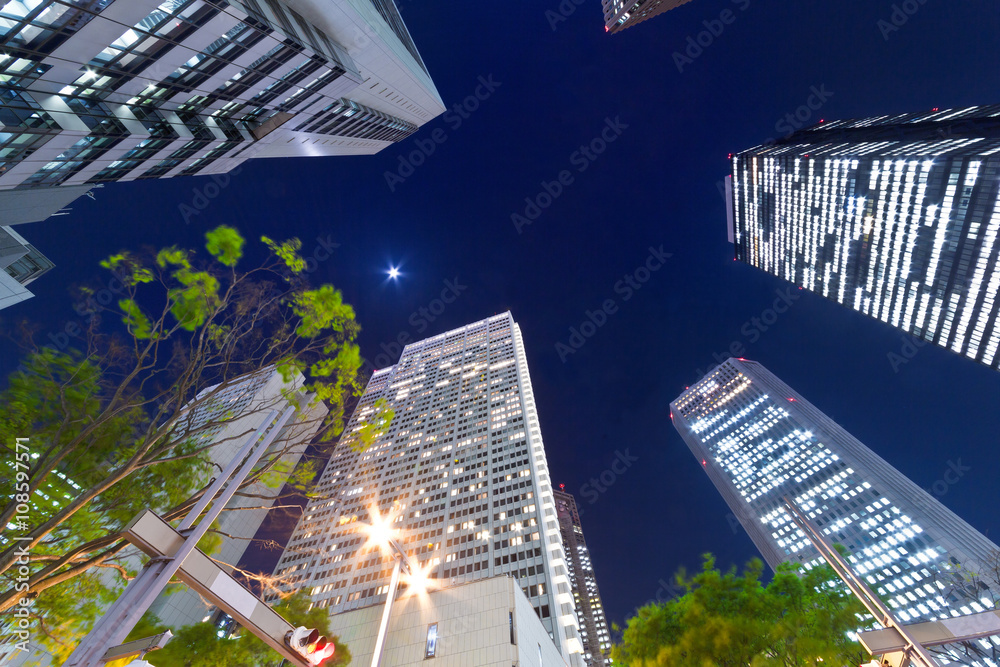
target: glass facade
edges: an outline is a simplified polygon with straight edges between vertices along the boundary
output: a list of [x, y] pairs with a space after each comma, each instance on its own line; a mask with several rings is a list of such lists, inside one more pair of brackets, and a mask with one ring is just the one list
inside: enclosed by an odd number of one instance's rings
[[1000, 105], [826, 123], [803, 130], [775, 143], [746, 151], [732, 158], [735, 258], [990, 367], [1000, 370], [1000, 327], [998, 323], [1000, 278]]
[[[0, 123], [0, 189], [21, 189], [224, 172], [263, 149], [248, 150], [294, 117], [295, 134], [281, 139], [283, 155], [337, 154], [335, 150], [372, 153], [417, 131], [418, 123], [346, 98], [371, 72], [362, 73], [345, 47], [280, 0], [137, 0], [126, 5], [112, 0], [13, 0], [0, 5]], [[381, 15], [422, 68], [417, 51], [390, 1], [379, 0], [375, 20]], [[353, 25], [339, 27], [348, 35]], [[86, 24], [88, 34], [76, 37]]]
[[584, 663], [588, 667], [606, 667], [611, 664], [609, 656], [611, 642], [608, 625], [583, 531], [574, 495], [557, 489], [554, 494], [562, 539], [580, 627]]
[[602, 0], [602, 4], [607, 32], [614, 33], [634, 25], [686, 3], [691, 0]]
[[54, 268], [55, 264], [28, 242], [10, 226], [0, 226], [0, 268], [5, 274], [0, 283], [0, 309], [4, 308], [32, 297], [32, 293], [25, 289], [27, 285]]
[[[373, 506], [381, 516], [394, 516], [403, 549], [443, 587], [505, 574], [516, 578], [562, 655], [581, 652], [576, 617], [549, 474], [519, 330], [508, 312], [405, 347], [397, 365], [374, 373], [275, 570], [287, 590], [309, 590], [315, 605], [335, 613], [385, 603], [392, 563], [375, 549], [365, 548], [366, 539], [357, 522], [368, 522]], [[372, 415], [381, 399], [396, 413], [390, 428], [362, 453], [349, 447]]]
[[0, 268], [22, 285], [26, 285], [55, 267], [53, 262], [46, 257], [10, 227], [0, 227]]
[[[866, 447], [757, 362], [729, 358], [670, 404], [673, 424], [772, 569], [785, 560], [811, 568], [823, 562], [803, 532], [795, 526], [782, 500], [788, 495], [830, 541], [847, 549], [849, 563], [904, 623], [947, 618], [990, 610], [1000, 601], [1000, 586], [989, 566], [1000, 552], [997, 546]], [[1000, 653], [1000, 636], [969, 643], [972, 657], [942, 650], [943, 664], [995, 665]]]

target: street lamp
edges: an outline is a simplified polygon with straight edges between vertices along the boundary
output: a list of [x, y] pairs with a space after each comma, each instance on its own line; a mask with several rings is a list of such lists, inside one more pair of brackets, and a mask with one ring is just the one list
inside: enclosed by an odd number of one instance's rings
[[397, 540], [395, 534], [398, 529], [394, 529], [391, 524], [395, 522], [395, 517], [391, 512], [384, 520], [380, 515], [378, 509], [374, 506], [368, 509], [372, 523], [360, 525], [368, 538], [365, 548], [378, 548], [381, 553], [392, 557], [394, 561], [392, 573], [372, 659], [371, 667], [379, 667], [387, 633], [389, 618], [401, 578], [405, 579], [408, 593], [423, 598], [431, 584], [429, 573], [430, 567], [422, 569], [410, 559]]

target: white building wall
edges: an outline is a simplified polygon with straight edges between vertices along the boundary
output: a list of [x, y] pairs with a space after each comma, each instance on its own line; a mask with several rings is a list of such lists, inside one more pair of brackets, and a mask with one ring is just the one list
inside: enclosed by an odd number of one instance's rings
[[15, 304], [26, 300], [34, 296], [31, 292], [12, 277], [2, 270], [0, 270], [0, 309], [6, 308]]
[[[437, 667], [567, 667], [567, 663], [556, 649], [529, 602], [513, 578], [498, 576], [432, 592], [425, 597], [402, 597], [396, 601], [391, 612], [382, 664], [397, 667], [426, 666], [429, 659]], [[350, 648], [354, 665], [370, 664], [384, 604], [331, 616], [331, 632]], [[432, 658], [427, 656], [429, 627], [437, 623], [437, 641]], [[511, 642], [511, 617], [513, 613], [514, 643]]]

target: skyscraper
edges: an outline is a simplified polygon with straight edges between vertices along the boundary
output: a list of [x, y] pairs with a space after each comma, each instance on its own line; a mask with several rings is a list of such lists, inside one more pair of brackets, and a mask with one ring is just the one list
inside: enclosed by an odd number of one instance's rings
[[4, 308], [34, 296], [25, 286], [53, 268], [54, 264], [44, 256], [11, 227], [3, 225], [0, 229], [0, 278], [0, 309]]
[[1000, 105], [996, 105], [820, 123], [769, 145], [758, 146], [733, 157], [729, 210], [730, 240], [734, 242], [736, 258], [909, 333], [1000, 370], [998, 311], [1000, 286], [1000, 196]]
[[[313, 397], [303, 389], [304, 377], [296, 372], [289, 382], [285, 382], [280, 372], [271, 366], [201, 390], [196, 398], [201, 403], [179, 421], [176, 433], [178, 439], [191, 439], [207, 445], [206, 454], [215, 471], [222, 470], [239, 452], [248, 437], [268, 422], [268, 416], [274, 411], [279, 415], [294, 404], [298, 409], [292, 419], [284, 425], [264, 455], [263, 462], [279, 461], [266, 478], [246, 486], [226, 505], [227, 509], [217, 520], [216, 529], [225, 535], [219, 549], [212, 554], [223, 566], [236, 564], [250, 543], [280, 492], [293, 467], [300, 459], [328, 411], [322, 403], [310, 404]], [[156, 598], [150, 608], [160, 620], [175, 630], [201, 621], [212, 608], [196, 592], [182, 585]], [[41, 666], [52, 664], [54, 658], [35, 640], [30, 641], [28, 652], [14, 650], [4, 623], [0, 623], [0, 664], [14, 666], [24, 665]], [[82, 488], [59, 471], [39, 493], [38, 503], [69, 502]], [[137, 572], [147, 559], [135, 548], [130, 548], [114, 559], [112, 563]], [[121, 576], [116, 569], [98, 569], [98, 575], [106, 586], [113, 588], [121, 585]], [[107, 530], [116, 531], [121, 527], [108, 525]], [[260, 434], [261, 440], [269, 435], [266, 430]], [[187, 490], [192, 494], [199, 490], [195, 487]]]
[[[295, 465], [299, 462], [309, 442], [320, 429], [328, 410], [323, 403], [310, 404], [314, 397], [303, 389], [305, 378], [296, 371], [290, 382], [285, 382], [279, 371], [270, 366], [260, 371], [247, 375], [222, 387], [215, 385], [202, 390], [196, 399], [204, 402], [190, 414], [190, 420], [182, 420], [177, 429], [195, 433], [200, 440], [214, 443], [207, 452], [212, 462], [220, 471], [238, 454], [247, 437], [267, 422], [268, 415], [275, 411], [273, 421], [290, 406], [297, 406], [297, 413], [280, 431], [264, 455], [264, 463], [276, 458], [281, 461], [270, 478], [247, 486], [230, 501], [217, 521], [219, 531], [226, 535], [219, 550], [212, 555], [223, 566], [237, 564], [257, 532]], [[183, 586], [157, 598], [149, 609], [163, 622], [174, 629], [200, 622], [212, 608], [193, 589]], [[266, 430], [260, 437], [267, 437]]]
[[[578, 665], [581, 643], [551, 482], [520, 331], [509, 312], [405, 346], [397, 365], [374, 373], [274, 572], [287, 582], [285, 590], [309, 590], [316, 606], [338, 613], [385, 603], [392, 562], [367, 548], [357, 522], [368, 522], [373, 511], [395, 517], [402, 547], [445, 588], [506, 574], [515, 577], [565, 661]], [[355, 451], [362, 429], [377, 412], [382, 401], [396, 413], [392, 425], [363, 452]]]
[[[372, 154], [407, 136], [444, 111], [443, 103], [392, 0], [13, 0], [0, 7], [0, 70], [4, 76], [0, 88], [0, 208], [2, 224], [41, 220], [101, 182], [228, 172], [248, 158]], [[48, 189], [43, 199], [30, 191]]]
[[587, 667], [605, 667], [610, 664], [608, 656], [611, 645], [609, 630], [588, 549], [585, 540], [578, 510], [574, 496], [560, 489], [554, 491], [558, 519], [580, 627], [584, 661]]
[[[829, 540], [847, 548], [849, 562], [903, 622], [952, 617], [986, 610], [1000, 602], [1000, 582], [988, 564], [997, 562], [999, 547], [865, 446], [759, 363], [729, 358], [670, 403], [673, 424], [772, 569], [787, 561], [812, 567], [822, 561], [804, 534], [794, 524], [782, 501], [788, 495]], [[992, 646], [1000, 647], [1000, 638], [994, 637]]]
[[686, 3], [691, 0], [602, 0], [606, 28], [606, 32], [613, 34]]

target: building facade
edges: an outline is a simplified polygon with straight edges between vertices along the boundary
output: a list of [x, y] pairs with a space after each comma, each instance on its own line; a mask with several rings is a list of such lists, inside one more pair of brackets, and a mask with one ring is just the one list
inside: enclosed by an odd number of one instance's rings
[[[221, 389], [215, 386], [202, 390], [196, 400], [212, 397], [192, 413], [190, 422], [182, 422], [180, 428], [197, 432], [199, 438], [215, 443], [208, 451], [212, 461], [220, 470], [232, 460], [243, 446], [248, 436], [267, 423], [270, 413], [275, 412], [274, 422], [288, 407], [295, 405], [297, 412], [280, 431], [264, 455], [264, 461], [279, 456], [281, 472], [268, 479], [250, 485], [232, 499], [218, 519], [218, 530], [231, 537], [223, 538], [220, 549], [212, 556], [221, 563], [235, 567], [255, 536], [293, 468], [300, 460], [308, 444], [320, 429], [328, 410], [322, 403], [311, 404], [313, 396], [303, 390], [304, 377], [297, 372], [291, 382], [285, 382], [280, 372], [270, 367]], [[164, 623], [174, 629], [201, 622], [215, 608], [197, 593], [186, 586], [178, 586], [176, 590], [159, 596], [149, 609]]]
[[[423, 597], [402, 597], [393, 605], [381, 664], [397, 667], [421, 667], [431, 658], [435, 667], [508, 667], [515, 665], [549, 667], [567, 667], [568, 663], [555, 647], [531, 603], [512, 577], [501, 575], [473, 581], [431, 592]], [[351, 649], [352, 665], [370, 665], [384, 603], [332, 616], [330, 632]]]
[[34, 296], [25, 286], [53, 268], [54, 264], [27, 241], [10, 226], [1, 226], [0, 231], [0, 290], [0, 309], [4, 308]]
[[995, 105], [822, 123], [732, 157], [729, 199], [730, 239], [735, 243], [735, 258], [916, 336], [1000, 370], [998, 311], [1000, 307], [1000, 242], [1000, 105]]
[[[202, 390], [196, 399], [202, 401], [177, 428], [178, 438], [192, 437], [210, 444], [207, 454], [215, 470], [221, 470], [237, 455], [249, 436], [266, 424], [273, 410], [272, 424], [289, 406], [295, 405], [298, 411], [279, 432], [265, 454], [263, 462], [279, 457], [279, 466], [268, 478], [248, 486], [241, 491], [255, 497], [235, 496], [217, 520], [217, 529], [226, 534], [218, 551], [212, 554], [221, 564], [235, 565], [248, 547], [294, 466], [298, 462], [328, 411], [322, 403], [312, 404], [312, 396], [303, 390], [304, 379], [299, 373], [288, 383], [272, 366], [257, 372]], [[186, 586], [180, 585], [158, 597], [149, 608], [160, 620], [175, 630], [202, 621], [213, 609], [212, 605]], [[53, 664], [52, 656], [39, 644], [31, 642], [27, 652], [14, 649], [9, 637], [3, 637], [5, 628], [0, 628], [0, 656], [0, 664], [15, 666], [42, 666]], [[71, 501], [82, 488], [60, 472], [55, 474], [59, 477], [37, 492], [38, 502], [59, 503]], [[116, 564], [137, 572], [147, 558], [136, 549], [130, 549], [115, 560]], [[116, 570], [104, 569], [98, 574], [109, 588], [119, 587], [122, 579]], [[266, 430], [259, 438], [268, 437]]]
[[[444, 111], [443, 103], [392, 0], [13, 0], [0, 7], [0, 123], [0, 211], [0, 224], [28, 222], [47, 216], [98, 183], [227, 172], [249, 158], [372, 154], [410, 134]], [[51, 189], [51, 211], [23, 204], [36, 189]]]
[[[286, 591], [308, 589], [316, 605], [338, 614], [385, 603], [392, 563], [369, 548], [358, 524], [370, 521], [373, 511], [394, 518], [403, 549], [445, 588], [506, 574], [515, 577], [559, 652], [571, 666], [580, 665], [581, 647], [568, 567], [560, 535], [553, 492], [519, 328], [509, 312], [406, 346], [397, 365], [374, 373], [275, 570]], [[355, 451], [360, 432], [383, 404], [395, 411], [391, 426], [364, 451]]]
[[579, 622], [584, 663], [589, 667], [606, 667], [611, 664], [609, 656], [611, 645], [609, 629], [580, 519], [575, 497], [561, 488], [554, 491], [558, 520]]
[[602, 0], [602, 4], [606, 28], [606, 32], [613, 34], [689, 2], [691, 0]]
[[[902, 622], [942, 619], [989, 610], [1000, 603], [1000, 588], [996, 568], [1000, 548], [872, 451], [757, 362], [729, 358], [671, 402], [672, 423], [772, 569], [787, 561], [811, 568], [823, 562], [803, 532], [795, 526], [782, 500], [789, 496], [830, 542], [845, 546], [851, 566], [888, 605]], [[975, 643], [995, 659], [1000, 636]], [[961, 664], [985, 666], [992, 663], [973, 660]]]

